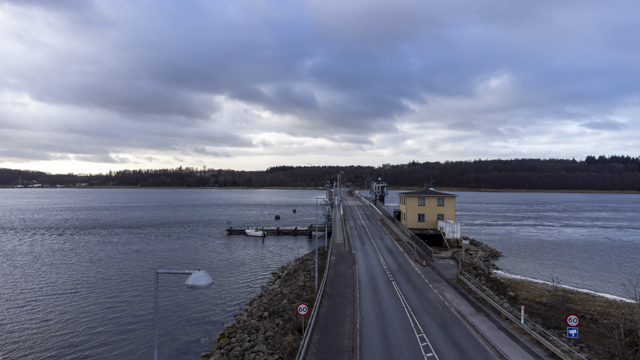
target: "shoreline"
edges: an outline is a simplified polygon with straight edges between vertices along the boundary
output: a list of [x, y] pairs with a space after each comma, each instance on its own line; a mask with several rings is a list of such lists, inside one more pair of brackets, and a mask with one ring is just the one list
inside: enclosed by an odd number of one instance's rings
[[[22, 189], [38, 189], [49, 190], [53, 189], [57, 190], [62, 189], [145, 189], [190, 190], [308, 190], [325, 191], [324, 187], [320, 188], [312, 187], [149, 187], [127, 186], [119, 186], [105, 185], [103, 186], [92, 186], [80, 187], [70, 186], [62, 188], [53, 187], [25, 188]], [[606, 190], [540, 190], [518, 189], [479, 189], [448, 187], [439, 187], [435, 190], [445, 192], [476, 192], [499, 193], [566, 193], [589, 194], [631, 194], [640, 195], [640, 191]], [[397, 191], [417, 191], [424, 189], [421, 187], [400, 187], [388, 186], [388, 190]], [[0, 189], [14, 189], [14, 186], [2, 185]], [[368, 191], [368, 189], [353, 189], [356, 191]]]
[[[81, 187], [69, 186], [62, 188], [52, 187], [26, 188], [16, 188], [19, 189], [38, 189], [45, 190], [76, 189], [107, 189], [105, 190], [114, 189], [143, 189], [147, 190], [152, 189], [181, 190], [258, 190], [310, 190], [325, 191], [325, 188], [305, 187], [157, 187], [119, 186], [106, 185], [102, 186], [91, 186]], [[0, 186], [0, 189], [14, 189], [14, 186]]]
[[[296, 305], [302, 302], [307, 303], [311, 311], [315, 305], [316, 295], [314, 287], [315, 265], [315, 249], [279, 267], [257, 295], [247, 301], [243, 311], [234, 316], [235, 323], [225, 327], [214, 341], [215, 345], [208, 352], [201, 354], [201, 360], [251, 359], [256, 360], [278, 359], [287, 360], [292, 360], [296, 357], [303, 335], [302, 322], [296, 312]], [[327, 251], [323, 248], [318, 248], [318, 277], [322, 278], [325, 268]]]
[[[437, 187], [436, 190], [444, 192], [477, 192], [500, 193], [570, 193], [603, 194], [640, 194], [640, 191], [609, 190], [544, 190], [512, 189], [474, 189], [468, 188], [446, 187]], [[415, 187], [393, 187], [389, 186], [387, 189], [397, 191], [414, 191], [423, 190], [423, 188]]]
[[607, 293], [603, 293], [587, 289], [575, 287], [570, 285], [554, 284], [548, 281], [507, 273], [501, 270], [494, 270], [494, 274], [499, 277], [509, 279], [540, 284], [550, 286], [556, 286], [572, 291], [588, 294], [606, 299], [630, 303], [635, 303], [634, 300]]
[[[626, 359], [628, 354], [632, 354], [640, 348], [640, 296], [637, 292], [640, 284], [640, 279], [630, 280], [628, 286], [637, 293], [629, 294], [634, 300], [560, 284], [557, 278], [546, 281], [504, 273], [493, 261], [502, 255], [499, 251], [475, 239], [470, 239], [470, 244], [465, 253], [465, 260], [462, 265], [464, 272], [496, 297], [502, 307], [516, 316], [522, 306], [529, 320], [545, 328], [549, 332], [575, 350], [590, 359], [608, 359], [615, 358]], [[580, 327], [580, 338], [570, 343], [567, 339], [567, 325], [565, 321], [566, 316], [571, 313], [576, 314], [581, 318]], [[497, 314], [497, 310], [459, 280], [460, 285], [472, 296], [489, 307]]]

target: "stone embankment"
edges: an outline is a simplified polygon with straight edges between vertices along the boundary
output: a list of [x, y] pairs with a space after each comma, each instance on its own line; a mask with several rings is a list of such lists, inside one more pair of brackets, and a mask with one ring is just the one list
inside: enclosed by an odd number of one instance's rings
[[500, 269], [492, 261], [502, 256], [502, 253], [495, 249], [474, 239], [470, 239], [467, 237], [463, 237], [463, 239], [468, 240], [470, 245], [467, 249], [465, 255], [465, 271], [473, 276], [487, 275], [491, 275], [493, 271]]
[[[217, 343], [209, 353], [202, 354], [201, 359], [222, 360], [234, 360], [239, 359], [260, 360], [295, 359], [302, 337], [302, 325], [300, 317], [296, 313], [296, 306], [301, 302], [308, 303], [312, 310], [314, 305], [316, 296], [315, 289], [315, 251], [312, 251], [286, 265], [279, 268], [260, 293], [246, 304], [243, 312], [235, 316], [236, 323], [225, 328], [218, 337]], [[326, 262], [326, 252], [323, 248], [318, 250], [318, 279], [321, 281]]]

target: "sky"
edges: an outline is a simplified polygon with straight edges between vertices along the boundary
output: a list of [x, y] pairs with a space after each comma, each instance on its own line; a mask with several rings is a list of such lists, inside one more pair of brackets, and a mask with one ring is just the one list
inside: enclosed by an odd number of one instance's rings
[[585, 0], [542, 1], [482, 0], [465, 1], [399, 0], [189, 0], [0, 0], [0, 168], [41, 170], [53, 173], [105, 173], [109, 170], [186, 167], [247, 170], [261, 170], [278, 165], [373, 165], [452, 160], [532, 158], [584, 158], [588, 155], [640, 155], [640, 4], [637, 0], [608, 2]]

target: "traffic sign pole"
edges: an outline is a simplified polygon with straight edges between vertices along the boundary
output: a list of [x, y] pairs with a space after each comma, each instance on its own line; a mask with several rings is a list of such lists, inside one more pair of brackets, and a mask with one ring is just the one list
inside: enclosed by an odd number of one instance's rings
[[568, 325], [567, 332], [567, 336], [570, 340], [571, 341], [571, 345], [573, 345], [573, 339], [577, 339], [579, 331], [578, 327], [580, 323], [580, 318], [575, 314], [572, 313], [567, 315], [565, 320], [567, 325]]
[[306, 303], [299, 303], [296, 308], [296, 310], [297, 314], [301, 316], [302, 326], [302, 333], [304, 336], [305, 331], [304, 322], [304, 317], [308, 314], [309, 310], [309, 305]]

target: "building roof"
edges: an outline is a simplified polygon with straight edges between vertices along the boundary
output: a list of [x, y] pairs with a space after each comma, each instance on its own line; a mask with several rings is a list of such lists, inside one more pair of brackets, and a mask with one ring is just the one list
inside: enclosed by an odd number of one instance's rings
[[424, 190], [409, 192], [404, 192], [399, 194], [399, 195], [412, 196], [453, 196], [453, 197], [457, 196], [457, 195], [440, 192], [432, 189], [428, 189], [430, 190]]

